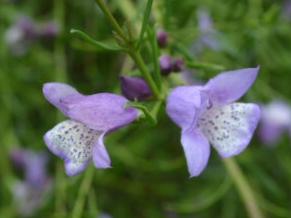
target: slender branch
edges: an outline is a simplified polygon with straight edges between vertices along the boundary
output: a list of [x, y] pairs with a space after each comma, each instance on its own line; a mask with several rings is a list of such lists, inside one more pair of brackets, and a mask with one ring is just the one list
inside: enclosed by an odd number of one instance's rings
[[145, 80], [146, 80], [152, 91], [154, 96], [158, 99], [162, 98], [161, 97], [159, 93], [159, 91], [151, 75], [148, 71], [146, 66], [139, 52], [137, 51], [130, 51], [129, 53], [132, 58], [138, 67], [142, 74]]
[[254, 195], [254, 192], [240, 168], [237, 164], [234, 159], [230, 158], [226, 158], [228, 159], [223, 159], [223, 161], [225, 165], [227, 170], [233, 181], [246, 208], [250, 218], [264, 218], [263, 214], [258, 206], [257, 201]]
[[93, 179], [95, 170], [94, 167], [90, 166], [86, 171], [80, 187], [79, 189], [78, 196], [78, 197], [75, 203], [72, 213], [72, 218], [81, 218], [82, 216], [83, 211], [85, 202], [86, 196], [89, 192], [90, 187]]
[[119, 35], [121, 36], [124, 41], [127, 41], [127, 37], [125, 35], [122, 29], [116, 20], [113, 16], [110, 11], [107, 7], [103, 0], [95, 0], [98, 5], [103, 12], [106, 16], [115, 30], [118, 34]]
[[124, 41], [124, 42], [128, 48], [128, 53], [134, 61], [137, 66], [150, 87], [152, 91], [154, 96], [158, 99], [160, 99], [160, 96], [159, 91], [154, 81], [145, 64], [140, 54], [131, 43], [132, 42], [129, 42], [122, 29], [106, 5], [103, 0], [95, 0], [105, 15], [106, 15], [112, 26]]

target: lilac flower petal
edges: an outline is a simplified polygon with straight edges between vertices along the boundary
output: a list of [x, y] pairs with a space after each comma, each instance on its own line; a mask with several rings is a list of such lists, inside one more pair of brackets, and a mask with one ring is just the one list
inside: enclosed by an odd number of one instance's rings
[[221, 156], [225, 158], [230, 157], [236, 155], [240, 153], [248, 146], [256, 128], [260, 117], [260, 111], [259, 107], [255, 104], [234, 103], [225, 106], [219, 107], [213, 107], [204, 113], [200, 118], [198, 122], [198, 126], [211, 143]]
[[43, 89], [43, 93], [47, 100], [65, 114], [67, 114], [66, 113], [71, 102], [72, 104], [74, 101], [83, 97], [76, 89], [66, 84], [53, 82], [54, 83], [48, 83], [44, 84]]
[[211, 99], [213, 103], [220, 104], [227, 104], [235, 101], [245, 94], [254, 82], [257, 76], [259, 69], [259, 67], [255, 68], [248, 68], [232, 71], [225, 72], [217, 76], [212, 79], [206, 84], [205, 89], [208, 90]]
[[62, 122], [57, 125], [52, 129], [46, 133], [44, 139], [50, 151], [61, 158], [65, 160], [66, 173], [70, 176], [75, 175], [79, 173], [84, 170], [87, 164], [92, 158], [92, 152], [94, 144], [96, 143], [101, 133], [95, 130], [89, 128], [83, 124], [75, 121], [67, 120]]
[[191, 177], [200, 175], [207, 165], [210, 154], [210, 146], [207, 139], [206, 138], [199, 130], [195, 130], [189, 129], [182, 131], [182, 133], [181, 142], [184, 150], [187, 162], [189, 172]]
[[29, 184], [39, 188], [44, 187], [48, 180], [48, 178], [46, 168], [47, 163], [48, 159], [47, 155], [44, 153], [36, 153], [31, 151], [27, 151], [26, 153], [25, 162], [25, 174], [26, 180]]
[[167, 106], [166, 111], [169, 116], [179, 127], [184, 128], [189, 128], [190, 126], [193, 122], [194, 121], [197, 114], [197, 110], [200, 109], [201, 105], [202, 105], [201, 98], [201, 93], [199, 89], [199, 88], [192, 86], [182, 86], [174, 89], [173, 89], [168, 97], [167, 102]]
[[70, 176], [75, 176], [79, 174], [86, 169], [87, 166], [89, 162], [90, 161], [80, 162], [73, 161], [69, 159], [67, 160], [65, 160], [65, 170], [67, 175]]
[[291, 126], [291, 109], [289, 105], [287, 103], [279, 101], [275, 101], [270, 104], [262, 107], [262, 120], [259, 135], [262, 141], [266, 144], [275, 144], [284, 131], [288, 131], [288, 130]]
[[111, 161], [106, 149], [103, 140], [104, 142], [104, 136], [106, 135], [106, 131], [105, 133], [101, 134], [97, 142], [94, 146], [93, 149], [93, 162], [97, 169], [98, 168], [103, 168], [101, 169], [110, 168], [111, 166]]
[[287, 103], [279, 101], [275, 101], [270, 104], [266, 106], [262, 107], [262, 122], [264, 122], [272, 124], [280, 127], [285, 128], [289, 127], [291, 124], [291, 108]]
[[80, 99], [80, 100], [73, 104], [71, 104], [69, 110], [68, 108], [67, 115], [73, 120], [79, 121], [84, 124], [90, 128], [103, 132], [113, 130], [126, 125], [134, 121], [138, 116], [138, 110], [131, 108], [126, 108], [127, 99], [121, 96], [113, 94], [107, 93], [101, 93], [100, 94], [90, 95]]
[[263, 143], [269, 145], [273, 145], [277, 143], [280, 137], [284, 132], [285, 128], [282, 127], [272, 123], [266, 122], [263, 121], [259, 129], [259, 136]]
[[214, 31], [213, 25], [213, 21], [208, 11], [204, 9], [200, 9], [199, 11], [198, 9], [198, 23], [199, 29], [201, 33], [205, 33], [209, 32]]

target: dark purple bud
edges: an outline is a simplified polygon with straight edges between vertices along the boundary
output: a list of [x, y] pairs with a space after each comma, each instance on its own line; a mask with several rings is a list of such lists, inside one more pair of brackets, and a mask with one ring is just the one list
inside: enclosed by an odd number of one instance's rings
[[171, 57], [167, 55], [164, 55], [160, 57], [159, 60], [160, 66], [160, 70], [163, 75], [167, 75], [171, 73], [172, 69], [172, 59]]
[[56, 37], [59, 33], [59, 28], [57, 24], [53, 22], [51, 22], [44, 24], [44, 25], [41, 29], [39, 34], [41, 35], [39, 36], [50, 39]]
[[184, 61], [181, 59], [175, 59], [172, 63], [172, 71], [175, 72], [181, 72], [184, 68]]
[[167, 46], [168, 42], [168, 34], [164, 31], [158, 31], [157, 35], [157, 39], [159, 47], [161, 48], [165, 48]]
[[120, 77], [121, 83], [121, 88], [123, 96], [130, 100], [145, 100], [149, 98], [152, 94], [150, 89], [148, 85], [145, 81], [145, 80], [139, 77], [132, 77], [126, 76], [122, 76]]

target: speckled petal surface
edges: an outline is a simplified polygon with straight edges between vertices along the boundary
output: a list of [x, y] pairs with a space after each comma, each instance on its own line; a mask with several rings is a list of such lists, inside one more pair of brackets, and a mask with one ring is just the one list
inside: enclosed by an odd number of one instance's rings
[[260, 117], [260, 108], [255, 104], [235, 103], [220, 107], [213, 107], [205, 112], [200, 118], [198, 122], [198, 127], [204, 134], [208, 139], [212, 145], [218, 152], [222, 157], [230, 157], [236, 155], [240, 153], [248, 146], [256, 128]]
[[77, 174], [83, 171], [92, 157], [92, 152], [94, 144], [97, 142], [99, 137], [101, 133], [89, 128], [83, 124], [75, 121], [70, 120], [66, 120], [58, 124], [52, 129], [45, 134], [44, 139], [50, 151], [61, 158], [65, 161], [65, 167], [67, 175], [72, 176]]
[[186, 129], [188, 130], [183, 130], [182, 133], [181, 141], [184, 151], [186, 158], [189, 174], [190, 172], [190, 177], [192, 177], [200, 175], [207, 165], [210, 154], [210, 146], [205, 136], [198, 130]]
[[215, 104], [221, 105], [231, 103], [237, 100], [245, 94], [254, 82], [257, 76], [259, 69], [259, 67], [255, 68], [248, 68], [225, 72], [220, 74], [212, 79], [206, 84], [204, 88], [208, 91], [211, 101]]

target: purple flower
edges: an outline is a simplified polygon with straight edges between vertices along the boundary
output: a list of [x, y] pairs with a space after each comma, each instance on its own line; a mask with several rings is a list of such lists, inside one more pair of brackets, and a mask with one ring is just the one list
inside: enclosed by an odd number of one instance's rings
[[210, 48], [214, 50], [218, 50], [219, 48], [219, 43], [217, 39], [217, 33], [213, 26], [213, 22], [207, 10], [199, 10], [198, 13], [198, 20], [199, 28], [201, 36], [201, 43]]
[[167, 46], [168, 42], [168, 36], [167, 32], [166, 32], [162, 30], [161, 30], [157, 32], [157, 38], [158, 44], [160, 48], [165, 48]]
[[218, 34], [217, 30], [213, 27], [213, 22], [211, 17], [210, 16], [208, 11], [204, 9], [199, 9], [197, 15], [198, 21], [199, 37], [197, 41], [193, 44], [192, 49], [194, 53], [198, 53], [199, 54], [205, 48], [209, 48], [213, 50], [217, 51], [221, 49], [221, 44], [218, 39], [219, 34]]
[[121, 83], [121, 88], [123, 96], [130, 100], [145, 100], [152, 96], [151, 90], [150, 89], [148, 85], [145, 81], [145, 80], [139, 77], [132, 77], [126, 76], [122, 76], [120, 77]]
[[275, 101], [270, 104], [262, 107], [262, 118], [260, 127], [259, 131], [259, 135], [261, 139], [265, 144], [272, 145], [276, 143], [282, 134], [286, 131], [290, 131], [291, 127], [291, 109], [289, 105], [284, 102], [279, 101]]
[[183, 86], [175, 88], [169, 95], [167, 103], [167, 113], [170, 117], [182, 130], [181, 142], [185, 153], [188, 167], [191, 176], [198, 176], [204, 169], [207, 165], [210, 153], [210, 143], [214, 147], [223, 158], [231, 157], [240, 153], [246, 148], [250, 141], [258, 123], [260, 116], [260, 108], [255, 104], [235, 103], [251, 86], [254, 82], [257, 76], [259, 68], [248, 68], [222, 73], [215, 77], [203, 86]]
[[36, 26], [34, 22], [30, 19], [27, 17], [22, 17], [12, 26], [6, 31], [5, 36], [5, 41], [11, 51], [14, 55], [23, 55], [27, 50], [30, 44], [36, 39], [37, 35]]
[[47, 174], [47, 155], [42, 152], [34, 152], [30, 150], [18, 149], [12, 151], [10, 155], [13, 163], [17, 168], [24, 171], [25, 181], [17, 181], [13, 186], [12, 192], [18, 209], [19, 213], [25, 216], [30, 216], [38, 209], [43, 205], [47, 193], [51, 188], [51, 180]]
[[42, 152], [34, 152], [30, 150], [18, 149], [17, 150], [13, 150], [10, 155], [13, 163], [16, 167], [24, 171], [25, 177], [25, 181], [31, 185], [35, 187], [40, 187], [40, 188], [46, 185], [46, 184], [50, 179], [48, 178], [46, 168], [48, 159], [47, 154], [46, 154]]
[[92, 159], [96, 168], [110, 168], [111, 162], [103, 141], [106, 134], [132, 122], [138, 117], [138, 111], [133, 108], [127, 108], [127, 100], [123, 97], [118, 95], [107, 93], [100, 93], [87, 96], [79, 93], [76, 89], [68, 85], [60, 83], [46, 83], [43, 88], [43, 92], [47, 100], [65, 114], [70, 119], [60, 123], [45, 134], [44, 139], [50, 151], [61, 158], [65, 161], [65, 167], [67, 175], [72, 176], [77, 174], [83, 171]]

